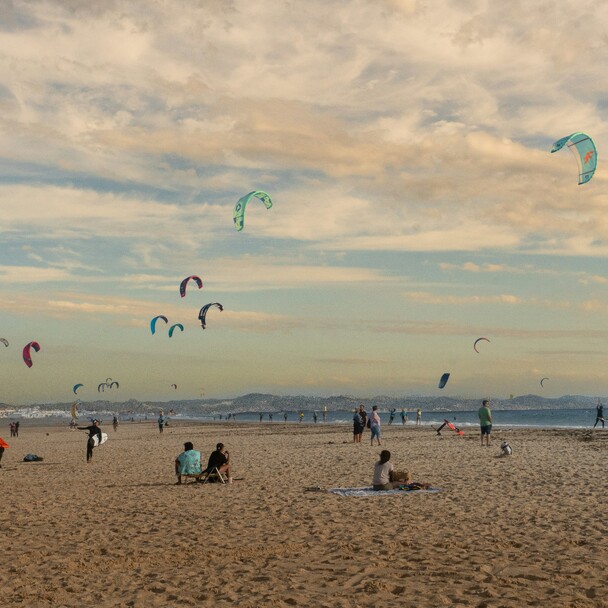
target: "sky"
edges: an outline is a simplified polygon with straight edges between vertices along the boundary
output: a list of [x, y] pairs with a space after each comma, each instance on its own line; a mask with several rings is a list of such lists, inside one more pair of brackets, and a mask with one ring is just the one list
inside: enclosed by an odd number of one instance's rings
[[[10, 345], [0, 345], [0, 403], [69, 402], [76, 382], [80, 399], [155, 400], [233, 397], [250, 392], [319, 395], [420, 395], [461, 397], [608, 393], [608, 197], [602, 150], [608, 149], [606, 80], [608, 4], [586, 1], [364, 0], [130, 0], [78, 1], [0, 0], [0, 334]], [[592, 181], [579, 187], [576, 161], [567, 149], [550, 155], [552, 142], [577, 130], [590, 134], [598, 148], [599, 164]], [[269, 211], [255, 198], [248, 204], [243, 232], [236, 232], [232, 214], [237, 199], [257, 188], [269, 193], [274, 203]], [[152, 336], [149, 320], [160, 314], [185, 327], [169, 338], [163, 322]], [[30, 369], [23, 363], [22, 348], [33, 339], [41, 345]], [[221, 302], [225, 310], [212, 309], [202, 330], [197, 311], [209, 302]], [[191, 284], [184, 299], [178, 293], [182, 278], [201, 276], [203, 289]], [[99, 394], [98, 385], [110, 377], [121, 386]], [[443, 391], [436, 385], [444, 371], [452, 374]]]

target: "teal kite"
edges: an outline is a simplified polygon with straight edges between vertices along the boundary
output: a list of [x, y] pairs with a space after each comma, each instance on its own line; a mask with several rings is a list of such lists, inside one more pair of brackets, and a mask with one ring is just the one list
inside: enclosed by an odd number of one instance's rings
[[174, 332], [176, 328], [179, 328], [183, 333], [184, 329], [183, 324], [177, 323], [170, 327], [168, 334], [170, 338], [172, 337]]
[[578, 184], [581, 185], [590, 181], [595, 172], [597, 164], [597, 151], [594, 142], [586, 133], [576, 132], [555, 142], [551, 150], [551, 153], [561, 150], [566, 144], [569, 147], [575, 158], [578, 166], [579, 176]]
[[234, 211], [234, 221], [237, 231], [241, 231], [244, 226], [244, 216], [246, 207], [251, 198], [255, 197], [264, 203], [267, 209], [271, 208], [273, 203], [271, 197], [266, 192], [259, 190], [251, 192], [237, 201]]

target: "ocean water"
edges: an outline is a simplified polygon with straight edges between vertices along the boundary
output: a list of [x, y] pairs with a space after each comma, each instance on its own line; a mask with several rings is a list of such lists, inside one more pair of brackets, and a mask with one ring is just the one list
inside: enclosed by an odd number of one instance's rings
[[[558, 409], [512, 410], [492, 409], [493, 426], [556, 428], [576, 428], [580, 429], [592, 427], [596, 419], [596, 411], [594, 407], [590, 409]], [[475, 427], [479, 425], [477, 411], [423, 411], [421, 421], [423, 425], [437, 427], [447, 420], [459, 427]], [[352, 424], [353, 412], [339, 411], [328, 411], [325, 424]], [[260, 414], [256, 412], [249, 412], [236, 414], [236, 421], [260, 422]], [[289, 412], [287, 416], [287, 423], [299, 423], [299, 414], [294, 412]], [[314, 423], [313, 411], [304, 411], [303, 423]], [[390, 416], [389, 412], [380, 412], [381, 421], [384, 427], [389, 424]], [[408, 412], [408, 420], [406, 426], [415, 426], [416, 412]], [[285, 423], [283, 413], [273, 413], [273, 423]], [[392, 426], [402, 426], [400, 411], [396, 411]], [[322, 412], [317, 412], [317, 424], [323, 424], [323, 417]], [[269, 423], [269, 416], [266, 412], [263, 416], [263, 423]], [[215, 416], [214, 420], [219, 421], [219, 416]], [[222, 415], [222, 420], [226, 420], [226, 415]]]
[[[492, 408], [493, 427], [569, 428], [576, 429], [592, 428], [596, 419], [596, 408], [578, 409], [546, 409], [512, 410]], [[477, 411], [428, 411], [422, 410], [422, 426], [439, 427], [446, 419], [458, 427], [478, 427]], [[23, 408], [0, 417], [5, 420], [7, 425], [10, 420], [27, 419], [41, 423], [55, 421], [63, 421], [67, 424], [71, 418], [68, 410], [40, 410], [36, 408]], [[176, 422], [184, 420], [226, 422], [232, 421], [260, 423], [260, 412], [244, 412], [233, 415], [226, 411], [221, 418], [217, 415], [193, 416], [182, 414], [165, 417]], [[353, 411], [328, 411], [324, 422], [322, 412], [317, 412], [317, 424], [352, 425]], [[80, 411], [79, 424], [95, 417], [106, 423], [111, 422], [113, 412], [92, 412]], [[299, 412], [288, 412], [286, 422], [282, 412], [274, 412], [272, 416], [272, 423], [300, 424]], [[144, 415], [133, 414], [134, 422], [156, 421], [157, 416], [153, 414]], [[303, 424], [314, 424], [314, 411], [304, 411]], [[383, 426], [390, 425], [390, 413], [383, 411], [380, 415]], [[409, 411], [406, 426], [414, 426], [416, 415], [415, 411]], [[402, 427], [400, 411], [396, 411], [392, 425]], [[131, 420], [131, 414], [121, 414], [119, 418], [122, 423]], [[267, 425], [270, 421], [269, 413], [263, 413], [262, 422]], [[600, 423], [597, 428], [602, 428]]]

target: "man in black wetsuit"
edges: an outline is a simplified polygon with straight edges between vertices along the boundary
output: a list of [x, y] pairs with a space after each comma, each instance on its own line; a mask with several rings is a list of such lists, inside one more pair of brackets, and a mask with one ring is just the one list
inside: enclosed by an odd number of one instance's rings
[[602, 425], [602, 428], [604, 428], [605, 422], [603, 410], [603, 405], [598, 402], [597, 406], [596, 407], [597, 412], [596, 415], [596, 420], [594, 425], [593, 428], [595, 428], [599, 421]]
[[80, 430], [87, 430], [89, 433], [89, 437], [87, 441], [86, 459], [87, 463], [92, 462], [93, 450], [95, 446], [94, 441], [94, 437], [97, 436], [98, 440], [98, 446], [101, 442], [102, 435], [99, 426], [99, 420], [94, 420], [92, 426], [82, 427], [76, 427]]

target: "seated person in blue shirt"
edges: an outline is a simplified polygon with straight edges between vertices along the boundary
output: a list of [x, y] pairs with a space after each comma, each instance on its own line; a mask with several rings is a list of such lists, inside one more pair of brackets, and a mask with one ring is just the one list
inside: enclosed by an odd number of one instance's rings
[[214, 452], [212, 452], [209, 458], [206, 472], [211, 473], [215, 467], [223, 475], [227, 475], [229, 483], [232, 483], [232, 479], [230, 465], [230, 456], [228, 451], [224, 449], [224, 443], [218, 443]]
[[179, 454], [175, 461], [175, 472], [178, 480], [177, 484], [182, 484], [182, 476], [199, 476], [202, 474], [201, 461], [201, 455], [199, 451], [193, 449], [193, 445], [191, 441], [184, 444], [184, 452]]

